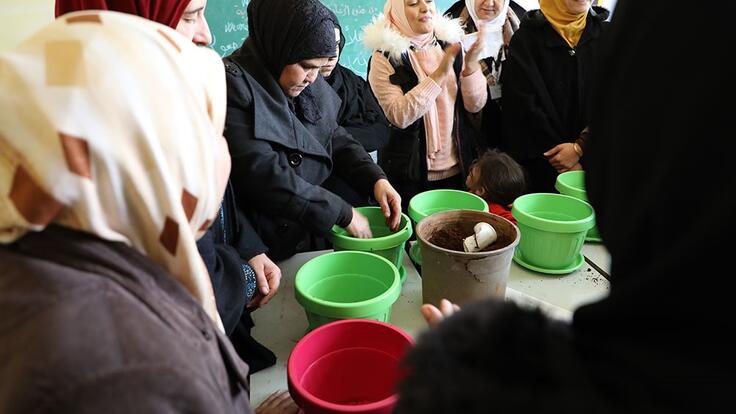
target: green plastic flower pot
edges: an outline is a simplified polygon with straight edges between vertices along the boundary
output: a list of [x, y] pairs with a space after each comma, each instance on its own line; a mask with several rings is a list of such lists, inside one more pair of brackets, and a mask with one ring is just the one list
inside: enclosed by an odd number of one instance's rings
[[396, 266], [399, 271], [402, 285], [406, 277], [406, 271], [403, 266], [404, 248], [406, 241], [412, 236], [412, 227], [409, 217], [402, 213], [399, 230], [392, 232], [386, 223], [384, 215], [379, 207], [361, 207], [355, 209], [368, 219], [373, 238], [365, 239], [352, 237], [343, 227], [333, 226], [330, 237], [335, 251], [341, 251], [350, 250], [371, 252], [379, 255], [387, 259]]
[[[412, 219], [414, 226], [424, 218], [434, 213], [452, 210], [471, 210], [489, 212], [488, 205], [484, 199], [472, 193], [465, 191], [446, 189], [440, 189], [436, 190], [431, 190], [420, 193], [411, 198], [408, 209], [408, 215]], [[419, 265], [422, 263], [421, 252], [419, 243], [415, 243], [410, 250], [410, 256], [413, 261]]]
[[328, 253], [314, 258], [306, 263], [297, 271], [295, 281], [295, 292], [296, 300], [305, 310], [309, 324], [309, 330], [333, 321], [345, 319], [370, 319], [386, 322], [390, 320], [391, 307], [400, 295], [401, 287], [399, 272], [391, 262], [384, 258], [375, 254], [361, 251], [341, 251]]
[[[555, 188], [562, 194], [574, 197], [584, 201], [588, 202], [585, 186], [585, 172], [581, 170], [579, 171], [569, 171], [558, 175], [555, 185]], [[595, 226], [587, 232], [586, 241], [595, 242], [599, 242], [601, 241], [597, 226]]]
[[578, 269], [585, 262], [581, 250], [586, 234], [593, 226], [595, 217], [593, 209], [587, 202], [567, 195], [547, 193], [531, 193], [518, 198], [513, 202], [512, 213], [517, 221], [521, 234], [521, 240], [513, 259], [520, 265], [541, 273], [558, 274], [570, 273]]

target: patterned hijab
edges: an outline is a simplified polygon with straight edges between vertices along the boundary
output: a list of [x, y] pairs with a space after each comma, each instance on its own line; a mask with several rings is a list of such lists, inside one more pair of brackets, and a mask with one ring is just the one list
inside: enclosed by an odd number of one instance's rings
[[55, 13], [57, 17], [64, 14], [76, 11], [89, 10], [107, 10], [114, 11], [136, 15], [168, 26], [172, 28], [176, 27], [190, 1], [191, 0], [56, 0]]
[[565, 4], [565, 0], [540, 0], [539, 3], [541, 11], [556, 31], [560, 34], [570, 47], [575, 48], [582, 35], [586, 25], [588, 10], [580, 14], [572, 14], [568, 12]]
[[11, 243], [32, 231], [40, 231], [53, 224], [94, 234], [105, 240], [123, 242], [159, 264], [188, 289], [214, 321], [219, 322], [211, 283], [195, 243], [195, 235], [210, 224], [217, 212], [222, 195], [218, 187], [216, 164], [227, 155], [217, 149], [223, 131], [226, 102], [224, 73], [221, 61], [213, 51], [198, 47], [168, 27], [132, 15], [113, 12], [88, 11], [67, 14], [45, 27], [12, 52], [0, 54], [0, 243]]

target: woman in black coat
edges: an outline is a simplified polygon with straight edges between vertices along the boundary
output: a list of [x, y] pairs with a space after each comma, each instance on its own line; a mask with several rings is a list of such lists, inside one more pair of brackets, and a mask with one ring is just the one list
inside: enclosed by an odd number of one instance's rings
[[601, 33], [604, 29], [608, 11], [598, 7], [590, 7], [590, 2], [574, 2], [578, 10], [567, 9], [568, 2], [564, 0], [541, 0], [540, 5], [541, 9], [528, 11], [511, 41], [502, 76], [503, 93], [504, 133], [501, 147], [512, 155], [530, 174], [530, 192], [555, 192], [554, 185], [558, 173], [579, 168], [585, 145], [586, 128], [589, 122], [590, 97], [594, 65]]
[[397, 228], [400, 218], [400, 197], [386, 179], [384, 174], [357, 141], [336, 122], [341, 100], [317, 72], [336, 53], [334, 28], [337, 18], [317, 0], [253, 0], [248, 7], [249, 36], [239, 50], [225, 59], [228, 88], [228, 110], [225, 135], [230, 146], [233, 164], [231, 178], [238, 208], [244, 211], [275, 260], [284, 259], [298, 252], [327, 247], [320, 240], [335, 224], [344, 227], [355, 237], [370, 237], [370, 229], [366, 219], [351, 207], [344, 199], [320, 186], [332, 173], [349, 183], [356, 193], [374, 197], [381, 207], [391, 228]]

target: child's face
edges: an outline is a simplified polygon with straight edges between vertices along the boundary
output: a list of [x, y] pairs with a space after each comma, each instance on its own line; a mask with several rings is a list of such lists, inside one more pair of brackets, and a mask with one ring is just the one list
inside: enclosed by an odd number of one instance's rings
[[478, 169], [478, 167], [472, 167], [466, 179], [466, 186], [468, 191], [479, 196], [484, 197], [485, 193], [484, 189], [481, 187], [479, 182], [480, 180]]

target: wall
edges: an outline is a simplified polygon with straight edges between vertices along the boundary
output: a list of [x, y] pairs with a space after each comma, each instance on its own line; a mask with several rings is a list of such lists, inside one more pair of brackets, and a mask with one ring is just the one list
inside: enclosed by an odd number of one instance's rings
[[54, 0], [0, 0], [0, 50], [7, 50], [14, 47], [43, 26], [53, 20], [54, 16]]

